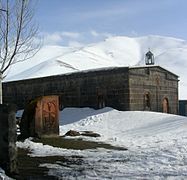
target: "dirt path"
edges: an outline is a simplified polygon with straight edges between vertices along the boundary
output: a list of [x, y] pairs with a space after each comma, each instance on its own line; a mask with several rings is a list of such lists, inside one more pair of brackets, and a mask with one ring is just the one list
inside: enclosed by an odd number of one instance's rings
[[[59, 162], [70, 164], [75, 164], [79, 165], [80, 162], [80, 165], [83, 161], [83, 157], [79, 156], [72, 156], [71, 158], [67, 157], [59, 156], [37, 157], [31, 157], [28, 155], [29, 151], [24, 149], [19, 148], [18, 151], [18, 165], [19, 175], [15, 177], [16, 179], [25, 180], [29, 179], [30, 180], [44, 180], [42, 179], [49, 180], [47, 179], [54, 180], [58, 178], [51, 176], [48, 175], [48, 173], [49, 169], [42, 167], [40, 167], [40, 163], [41, 164], [47, 163], [54, 164], [58, 161]], [[81, 139], [67, 139], [60, 137], [56, 138], [46, 138], [35, 140], [35, 142], [41, 142], [44, 144], [53, 145], [51, 146], [69, 149], [78, 149], [82, 150], [87, 149], [104, 148], [108, 149], [125, 150], [124, 148], [116, 147], [112, 146], [108, 144], [98, 143], [96, 142], [84, 141]]]

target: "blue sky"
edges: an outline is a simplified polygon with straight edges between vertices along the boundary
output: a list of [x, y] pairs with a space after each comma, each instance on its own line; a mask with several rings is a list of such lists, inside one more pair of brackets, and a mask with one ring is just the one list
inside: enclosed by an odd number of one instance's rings
[[39, 0], [36, 11], [36, 20], [40, 27], [40, 31], [45, 40], [45, 43], [50, 44], [72, 45], [76, 45], [95, 42], [106, 38], [110, 36], [120, 35], [129, 36], [142, 36], [151, 34], [156, 35], [169, 36], [187, 40], [187, 0]]

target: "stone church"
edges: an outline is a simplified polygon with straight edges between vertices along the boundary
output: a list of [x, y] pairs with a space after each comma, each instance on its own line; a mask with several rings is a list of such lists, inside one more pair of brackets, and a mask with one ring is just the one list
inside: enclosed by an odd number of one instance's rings
[[154, 65], [154, 57], [150, 50], [146, 55], [145, 62], [146, 66], [128, 67], [103, 68], [94, 70], [77, 72], [69, 74], [58, 75], [46, 77], [24, 80], [3, 83], [3, 101], [6, 103], [14, 103], [21, 109], [31, 100], [37, 97], [48, 95], [58, 95], [61, 109], [68, 107], [89, 107], [97, 109], [105, 107], [112, 107], [119, 110], [128, 111], [151, 111], [178, 114], [178, 76], [171, 72], [159, 66]]

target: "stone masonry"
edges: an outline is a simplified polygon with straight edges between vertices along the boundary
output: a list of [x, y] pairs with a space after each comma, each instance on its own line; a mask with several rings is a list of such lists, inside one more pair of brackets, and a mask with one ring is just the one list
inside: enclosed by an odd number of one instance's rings
[[11, 175], [17, 173], [17, 156], [16, 139], [17, 137], [16, 130], [17, 132], [16, 123], [15, 115], [16, 109], [14, 105], [5, 105], [0, 104], [0, 167], [2, 167], [5, 171], [6, 173]]
[[59, 134], [59, 100], [58, 96], [44, 96], [35, 99], [28, 103], [24, 110], [23, 115], [21, 119], [20, 128], [21, 135], [19, 137], [20, 139], [24, 139], [30, 137], [35, 137], [54, 136], [58, 136]]
[[112, 107], [119, 110], [146, 110], [171, 113], [176, 114], [178, 113], [178, 76], [167, 70], [159, 66], [149, 65], [151, 66], [137, 67], [124, 67], [100, 69], [95, 70], [78, 72], [62, 75], [17, 81], [9, 82], [3, 84], [4, 103], [12, 101], [18, 105], [21, 110], [27, 103], [27, 102], [37, 97], [48, 95], [55, 95], [59, 96], [60, 108], [69, 107], [90, 107], [96, 109], [106, 107], [104, 106]]

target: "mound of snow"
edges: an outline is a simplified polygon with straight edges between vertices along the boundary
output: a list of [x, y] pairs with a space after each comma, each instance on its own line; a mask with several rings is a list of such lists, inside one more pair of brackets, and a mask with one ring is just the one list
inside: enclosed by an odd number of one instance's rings
[[101, 134], [102, 138], [100, 140], [111, 143], [123, 145], [127, 145], [130, 141], [131, 146], [141, 145], [139, 141], [145, 138], [153, 143], [159, 139], [170, 139], [176, 136], [181, 135], [187, 136], [187, 118], [185, 117], [174, 115], [162, 113], [133, 111], [120, 111], [110, 108], [106, 108], [98, 110], [87, 108], [66, 108], [61, 112], [60, 119], [60, 131], [61, 135], [65, 134], [68, 130], [85, 131], [93, 131], [97, 133]]
[[14, 180], [6, 175], [4, 170], [0, 168], [0, 179], [5, 180]]
[[45, 46], [31, 59], [27, 61], [18, 63], [13, 65], [6, 76], [5, 81], [10, 81], [15, 80], [24, 79], [54, 75], [86, 70], [109, 67], [131, 66], [144, 65], [144, 54], [148, 51], [149, 47], [154, 54], [156, 65], [159, 65], [180, 76], [180, 98], [183, 99], [187, 98], [187, 82], [186, 84], [187, 75], [184, 73], [187, 67], [187, 63], [186, 59], [187, 55], [187, 42], [183, 40], [169, 37], [155, 36], [151, 35], [149, 36], [139, 37], [133, 38], [122, 36], [111, 37], [101, 42], [85, 46], [86, 47], [77, 48], [54, 46]]
[[150, 112], [124, 112], [115, 110], [111, 108], [106, 108], [98, 110], [94, 110], [89, 108], [65, 108], [60, 114], [60, 125], [61, 135], [71, 129], [78, 130], [89, 130], [99, 132], [102, 136], [96, 139], [92, 138], [87, 140], [103, 141], [115, 145], [128, 147], [128, 151], [122, 151], [103, 149], [98, 149], [76, 150], [58, 148], [33, 142], [28, 139], [23, 142], [18, 142], [17, 145], [21, 148], [25, 148], [30, 150], [30, 156], [37, 156], [41, 157], [46, 156], [62, 156], [68, 158], [70, 162], [59, 161], [54, 163], [48, 163], [40, 164], [40, 167], [46, 167], [50, 169], [48, 173], [60, 179], [78, 179], [149, 179], [186, 179], [187, 175], [186, 171], [187, 165], [187, 118], [179, 116], [167, 114]]

